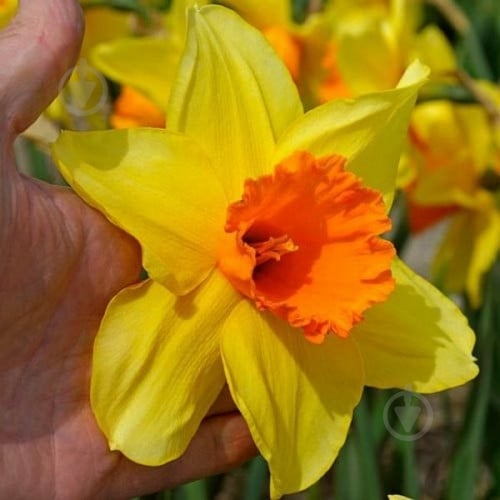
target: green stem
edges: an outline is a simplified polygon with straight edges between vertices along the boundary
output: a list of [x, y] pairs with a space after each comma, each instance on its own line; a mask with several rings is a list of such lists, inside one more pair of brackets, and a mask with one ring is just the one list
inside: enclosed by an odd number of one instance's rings
[[453, 459], [447, 489], [447, 497], [451, 500], [468, 500], [474, 496], [483, 449], [486, 418], [491, 392], [495, 346], [495, 313], [495, 296], [496, 290], [500, 284], [500, 261], [498, 261], [486, 279], [484, 302], [480, 311], [477, 329], [478, 338], [477, 349], [477, 355], [480, 367], [480, 375], [474, 382], [465, 425]]
[[365, 494], [366, 500], [379, 500], [381, 497], [381, 484], [378, 467], [377, 456], [368, 408], [365, 395], [364, 395], [355, 411], [354, 420], [355, 429], [358, 439], [359, 458], [366, 489]]
[[[402, 468], [402, 482], [403, 490], [408, 497], [415, 498], [419, 498], [419, 492], [420, 488], [417, 471], [418, 471], [418, 465], [416, 460], [415, 445], [415, 440], [405, 440], [396, 438], [395, 441], [396, 451], [399, 457]], [[402, 423], [407, 421], [407, 414], [403, 414], [398, 420], [397, 430], [402, 434], [409, 434], [408, 429], [404, 429]], [[404, 406], [404, 411], [407, 412], [411, 411], [415, 407], [411, 404], [409, 404]], [[410, 400], [411, 402], [411, 396], [409, 395]]]

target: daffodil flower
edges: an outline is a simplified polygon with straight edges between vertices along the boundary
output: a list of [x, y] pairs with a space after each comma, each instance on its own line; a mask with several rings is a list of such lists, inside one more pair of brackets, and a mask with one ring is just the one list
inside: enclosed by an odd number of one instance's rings
[[391, 244], [377, 236], [390, 226], [383, 201], [391, 203], [399, 153], [418, 88], [425, 79], [426, 69], [415, 62], [397, 88], [351, 101], [330, 102], [305, 114], [290, 75], [262, 35], [231, 11], [217, 5], [190, 10], [187, 42], [168, 108], [168, 129], [136, 129], [62, 134], [53, 150], [58, 166], [75, 191], [140, 242], [149, 279], [120, 292], [108, 306], [95, 343], [91, 395], [94, 412], [111, 448], [142, 464], [154, 466], [176, 459], [183, 453], [204, 415], [226, 383], [270, 469], [272, 498], [308, 487], [329, 469], [346, 437], [353, 411], [365, 386], [410, 388], [429, 393], [465, 383], [478, 373], [471, 354], [474, 337], [459, 309], [396, 259]]
[[[415, 109], [412, 119], [414, 155], [419, 168], [416, 180], [407, 191], [410, 202], [410, 225], [414, 232], [422, 231], [448, 216], [452, 216], [451, 223], [439, 248], [433, 264], [434, 280], [447, 292], [466, 293], [473, 307], [479, 307], [482, 301], [482, 284], [484, 276], [493, 264], [500, 249], [500, 145], [497, 126], [492, 124], [481, 105], [459, 105], [444, 101], [423, 103]], [[496, 105], [500, 105], [500, 90], [491, 84], [482, 83], [482, 89]]]
[[[114, 127], [121, 128], [128, 126], [159, 126], [160, 121], [164, 122], [171, 88], [182, 53], [186, 36], [186, 25], [185, 12], [188, 7], [194, 4], [195, 0], [176, 0], [162, 19], [161, 27], [157, 33], [140, 37], [122, 36], [95, 45], [90, 54], [91, 63], [108, 77], [122, 85], [124, 89], [115, 108], [111, 121]], [[196, 2], [198, 6], [206, 4], [206, 0]]]
[[456, 63], [452, 48], [443, 33], [435, 25], [429, 25], [419, 32], [417, 30], [419, 24], [421, 5], [413, 0], [390, 0], [385, 7], [376, 4], [362, 7], [354, 5], [349, 9], [340, 10], [334, 30], [337, 47], [337, 59], [338, 70], [345, 84], [355, 95], [392, 88], [399, 80], [409, 62], [417, 58], [431, 68], [431, 78], [438, 77], [442, 79], [448, 73], [456, 69]]

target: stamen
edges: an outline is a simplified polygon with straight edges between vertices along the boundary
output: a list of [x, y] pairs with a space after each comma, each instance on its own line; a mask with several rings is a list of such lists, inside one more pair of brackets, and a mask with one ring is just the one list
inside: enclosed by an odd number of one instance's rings
[[282, 256], [289, 253], [297, 251], [299, 247], [296, 245], [288, 235], [284, 235], [276, 238], [271, 237], [267, 240], [262, 242], [246, 243], [255, 250], [256, 266], [260, 265], [270, 260], [280, 261]]

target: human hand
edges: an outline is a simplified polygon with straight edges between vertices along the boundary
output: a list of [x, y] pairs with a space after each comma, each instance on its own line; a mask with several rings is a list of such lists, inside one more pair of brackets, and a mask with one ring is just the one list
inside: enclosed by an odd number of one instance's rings
[[118, 452], [110, 452], [104, 437], [98, 428], [89, 404], [90, 370], [93, 340], [108, 301], [119, 290], [137, 280], [140, 267], [140, 251], [136, 243], [66, 189], [48, 185], [19, 174], [14, 162], [13, 143], [17, 135], [30, 125], [55, 96], [64, 73], [76, 62], [82, 30], [81, 12], [78, 3], [72, 0], [21, 0], [19, 15], [0, 35], [0, 273], [2, 280], [0, 287], [0, 498], [126, 498], [170, 487], [193, 479], [228, 470], [256, 452], [245, 423], [227, 394], [221, 396], [194, 438], [185, 455], [176, 461], [161, 467], [144, 467], [131, 462]]

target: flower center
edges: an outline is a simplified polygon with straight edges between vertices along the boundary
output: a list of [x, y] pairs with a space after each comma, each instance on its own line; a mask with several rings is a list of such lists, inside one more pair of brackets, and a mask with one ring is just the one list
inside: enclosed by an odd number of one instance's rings
[[360, 180], [344, 169], [345, 159], [339, 156], [330, 156], [317, 159], [307, 152], [297, 152], [277, 165], [273, 174], [245, 182], [243, 199], [229, 205], [224, 236], [221, 242], [218, 258], [218, 267], [240, 292], [255, 302], [258, 308], [270, 311], [295, 327], [302, 328], [307, 338], [319, 344], [329, 332], [345, 338], [354, 325], [362, 319], [363, 312], [376, 303], [386, 299], [394, 287], [390, 267], [394, 252], [392, 244], [380, 238], [379, 234], [387, 231], [390, 226], [381, 194], [363, 186]]
[[256, 267], [270, 260], [280, 261], [282, 256], [298, 250], [298, 247], [296, 246], [288, 235], [283, 235], [277, 238], [271, 237], [265, 241], [257, 242], [251, 242], [248, 238], [243, 238], [244, 243], [254, 249], [255, 253]]

